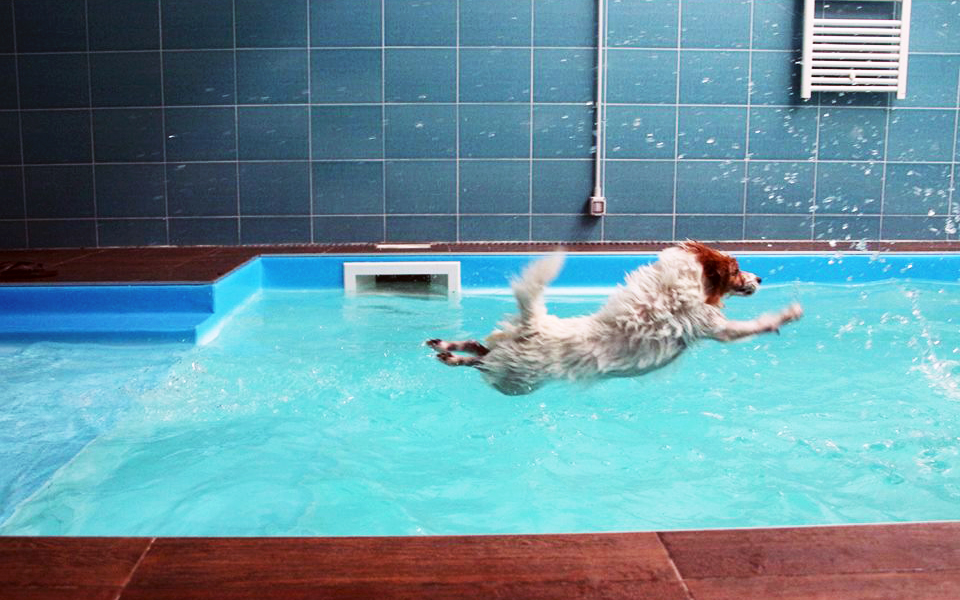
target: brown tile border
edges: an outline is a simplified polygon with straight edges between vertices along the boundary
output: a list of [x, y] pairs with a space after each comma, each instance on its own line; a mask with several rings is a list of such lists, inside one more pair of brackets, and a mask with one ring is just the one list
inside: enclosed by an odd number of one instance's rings
[[485, 536], [290, 538], [64, 538], [0, 537], [0, 598], [111, 598], [144, 600], [206, 598], [221, 600], [267, 598], [325, 599], [384, 598], [417, 600], [491, 598], [528, 599], [584, 598], [681, 600], [872, 599], [960, 599], [960, 522], [647, 533]]
[[[658, 242], [613, 243], [609, 242], [573, 243], [487, 243], [433, 244], [428, 248], [398, 248], [389, 245], [353, 244], [211, 247], [170, 247], [30, 250], [0, 250], [0, 263], [20, 261], [41, 264], [45, 270], [57, 272], [53, 276], [6, 281], [0, 272], [0, 285], [83, 283], [162, 283], [171, 282], [206, 283], [215, 280], [256, 256], [274, 254], [356, 254], [465, 253], [540, 253], [562, 248], [571, 252], [623, 252], [644, 253], [655, 252], [671, 244]], [[718, 242], [710, 245], [732, 252], [772, 251], [806, 252], [959, 252], [959, 242], [871, 242], [863, 246], [850, 242]]]

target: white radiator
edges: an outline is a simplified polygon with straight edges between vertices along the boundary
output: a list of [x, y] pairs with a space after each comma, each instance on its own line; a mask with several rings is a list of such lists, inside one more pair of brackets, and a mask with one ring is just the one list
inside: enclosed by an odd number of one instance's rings
[[801, 97], [810, 98], [813, 91], [846, 92], [896, 92], [898, 100], [905, 98], [906, 90], [911, 0], [887, 0], [899, 5], [894, 12], [899, 18], [891, 19], [864, 19], [816, 17], [816, 0], [805, 0], [801, 90]]

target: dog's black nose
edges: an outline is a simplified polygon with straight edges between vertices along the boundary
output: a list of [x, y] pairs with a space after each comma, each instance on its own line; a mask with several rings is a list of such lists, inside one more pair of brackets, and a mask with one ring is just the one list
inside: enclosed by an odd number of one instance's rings
[[761, 277], [757, 277], [757, 284], [760, 284], [762, 282], [762, 278]]

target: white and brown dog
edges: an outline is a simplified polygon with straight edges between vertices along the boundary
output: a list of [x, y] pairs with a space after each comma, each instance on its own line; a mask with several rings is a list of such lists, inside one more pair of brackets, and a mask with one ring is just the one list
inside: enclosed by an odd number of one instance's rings
[[[564, 319], [548, 314], [543, 298], [544, 288], [557, 276], [564, 262], [561, 253], [531, 263], [512, 284], [520, 313], [502, 324], [482, 343], [475, 341], [427, 340], [427, 344], [438, 352], [438, 358], [447, 365], [477, 367], [489, 384], [506, 395], [528, 394], [553, 379], [583, 380], [611, 377], [630, 377], [645, 374], [672, 361], [693, 342], [702, 338], [729, 341], [760, 333], [777, 332], [782, 324], [799, 319], [804, 312], [798, 303], [775, 314], [767, 314], [748, 321], [727, 320], [721, 310], [725, 295], [752, 295], [762, 281], [756, 275], [741, 271], [735, 258], [696, 242], [687, 242], [661, 251], [656, 262], [639, 268], [628, 274], [625, 281], [596, 314]], [[456, 355], [452, 352], [466, 352], [470, 355]]]

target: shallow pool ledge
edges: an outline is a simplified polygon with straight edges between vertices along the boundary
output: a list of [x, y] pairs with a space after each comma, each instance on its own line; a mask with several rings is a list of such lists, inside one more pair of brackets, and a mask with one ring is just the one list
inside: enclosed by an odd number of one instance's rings
[[[461, 265], [461, 284], [466, 294], [508, 290], [509, 279], [537, 255], [523, 254], [415, 254], [365, 255], [271, 255], [254, 258], [214, 282], [190, 284], [112, 284], [0, 285], [0, 341], [60, 340], [65, 341], [202, 342], [214, 339], [232, 312], [263, 290], [318, 289], [342, 289], [344, 262], [397, 262], [458, 261]], [[960, 279], [960, 254], [736, 252], [742, 268], [759, 274], [768, 284], [800, 282], [857, 284], [890, 279], [956, 282]], [[623, 280], [624, 274], [655, 259], [654, 253], [637, 254], [570, 254], [554, 286], [558, 288], [612, 288]]]

